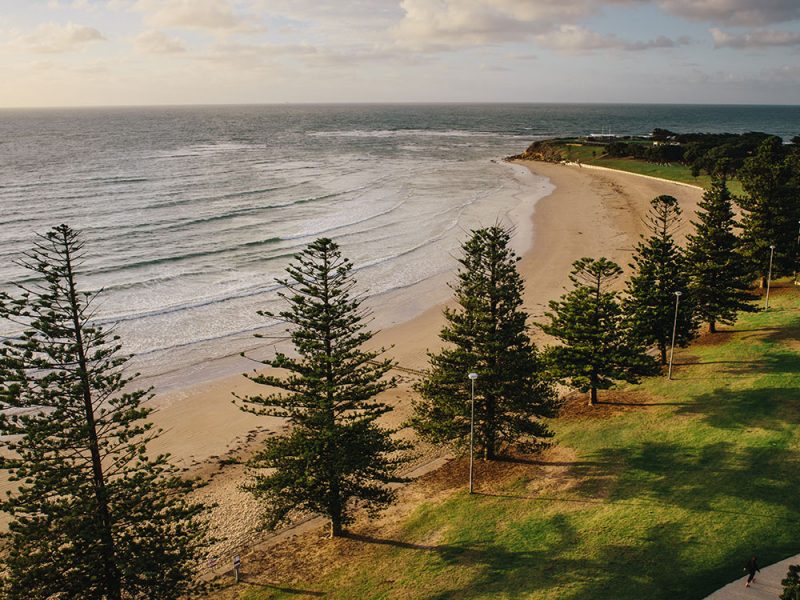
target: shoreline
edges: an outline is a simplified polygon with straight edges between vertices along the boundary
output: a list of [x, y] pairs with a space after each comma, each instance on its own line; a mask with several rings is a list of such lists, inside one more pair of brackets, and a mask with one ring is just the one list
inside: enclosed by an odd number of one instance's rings
[[[603, 172], [562, 165], [517, 160], [518, 165], [548, 179], [553, 188], [549, 194], [536, 200], [524, 223], [516, 223], [517, 231], [527, 226], [532, 245], [521, 255], [518, 267], [525, 283], [523, 307], [530, 315], [529, 326], [541, 319], [549, 301], [559, 297], [567, 284], [572, 262], [584, 256], [604, 256], [619, 263], [627, 274], [629, 257], [644, 228], [641, 218], [653, 197], [662, 194], [675, 195], [684, 210], [683, 223], [677, 234], [679, 240], [690, 228], [689, 222], [703, 191], [667, 182], [645, 179], [623, 172]], [[152, 454], [169, 453], [173, 464], [185, 470], [188, 475], [209, 481], [200, 492], [201, 499], [217, 505], [211, 516], [212, 526], [218, 537], [226, 538], [217, 549], [221, 555], [240, 550], [254, 541], [253, 534], [259, 518], [259, 507], [256, 501], [240, 487], [246, 476], [244, 466], [237, 464], [223, 468], [223, 460], [243, 458], [266, 436], [282, 430], [282, 419], [255, 416], [241, 411], [233, 403], [232, 393], [243, 395], [259, 393], [262, 388], [237, 374], [158, 394], [148, 404], [155, 409], [150, 419], [163, 433], [148, 446]], [[387, 348], [387, 352], [402, 368], [420, 370], [427, 366], [427, 350], [435, 351], [442, 347], [438, 335], [443, 322], [442, 310], [449, 302], [437, 302], [415, 317], [377, 332], [370, 346]], [[382, 399], [395, 409], [383, 417], [384, 426], [399, 428], [411, 416], [414, 376], [400, 370], [397, 387], [384, 392]], [[420, 458], [432, 457], [437, 449], [417, 442]], [[541, 332], [531, 327], [531, 337], [539, 346], [545, 340]], [[414, 439], [413, 432], [406, 428], [398, 432], [401, 438]], [[6, 526], [8, 515], [0, 515], [0, 528]], [[452, 282], [456, 274], [454, 270], [447, 279]], [[3, 482], [0, 488], [8, 489], [9, 482]]]
[[[677, 197], [684, 211], [683, 222], [677, 234], [678, 239], [685, 234], [702, 191], [671, 182], [644, 178], [626, 172], [587, 170], [576, 167], [529, 161], [514, 161], [536, 175], [546, 177], [554, 187], [549, 194], [535, 201], [526, 223], [516, 223], [518, 229], [527, 226], [532, 244], [521, 256], [519, 268], [525, 282], [524, 307], [534, 323], [543, 315], [549, 301], [559, 297], [567, 285], [572, 262], [584, 256], [604, 256], [619, 263], [627, 275], [632, 249], [645, 229], [641, 219], [653, 197], [665, 193]], [[262, 390], [239, 373], [156, 395], [153, 420], [165, 433], [153, 445], [153, 451], [169, 452], [178, 466], [193, 468], [227, 454], [255, 431], [278, 431], [282, 426], [280, 421], [243, 413], [232, 404], [232, 393], [253, 394]], [[442, 310], [449, 302], [437, 302], [413, 318], [378, 331], [372, 341], [372, 347], [386, 347], [389, 355], [403, 368], [422, 370], [427, 364], [427, 350], [437, 351], [441, 344], [438, 334], [443, 323]], [[398, 387], [386, 392], [385, 400], [396, 408], [387, 417], [387, 425], [396, 427], [411, 415], [411, 378], [401, 373]], [[543, 334], [532, 328], [533, 340], [541, 344]], [[455, 271], [447, 279], [453, 281]]]
[[[372, 263], [354, 265], [358, 293], [364, 297], [364, 306], [370, 313], [371, 329], [383, 330], [412, 320], [430, 308], [445, 303], [451, 294], [447, 284], [458, 267], [456, 258], [461, 240], [469, 229], [497, 222], [514, 226], [518, 229], [512, 239], [512, 247], [520, 256], [532, 247], [532, 228], [516, 226], [529, 222], [536, 203], [552, 191], [552, 186], [546, 178], [537, 176], [524, 167], [498, 159], [484, 160], [493, 177], [499, 177], [502, 183], [493, 193], [477, 195], [471, 187], [461, 186], [460, 196], [471, 199], [463, 204], [452, 214], [453, 220], [441, 234], [429, 240], [427, 248], [417, 247], [402, 251], [399, 256], [413, 253], [415, 258], [413, 262], [401, 261], [389, 267], [376, 290], [373, 286], [376, 281], [363, 280], [359, 271]], [[141, 387], [154, 387], [157, 398], [238, 375], [253, 365], [241, 356], [242, 352], [257, 360], [271, 355], [275, 349], [290, 353], [283, 326], [273, 323], [260, 323], [253, 312], [254, 320], [246, 330], [237, 330], [223, 335], [147, 351], [133, 356], [129, 369], [142, 373], [135, 384]], [[426, 256], [435, 256], [433, 270], [425, 264]], [[274, 290], [263, 298], [271, 303], [277, 299]], [[386, 259], [379, 259], [374, 264], [389, 264]], [[267, 277], [267, 282], [283, 273]], [[349, 255], [345, 245], [342, 251]], [[383, 285], [394, 280], [388, 287]]]
[[[629, 257], [644, 228], [641, 218], [648, 208], [650, 199], [664, 193], [676, 196], [684, 210], [684, 222], [677, 235], [680, 239], [690, 228], [689, 221], [703, 192], [664, 182], [642, 179], [626, 173], [603, 173], [566, 166], [524, 161], [522, 166], [549, 179], [555, 187], [549, 195], [539, 200], [528, 218], [533, 244], [520, 258], [518, 267], [525, 282], [523, 308], [529, 312], [531, 325], [540, 319], [549, 301], [558, 298], [568, 284], [572, 262], [584, 256], [605, 256], [619, 263], [628, 274]], [[176, 459], [176, 447], [194, 454], [183, 464], [198, 474], [212, 472], [212, 481], [203, 493], [203, 499], [217, 503], [212, 518], [215, 530], [227, 538], [215, 551], [221, 556], [244, 552], [254, 544], [273, 544], [302, 530], [291, 526], [272, 534], [254, 535], [253, 526], [258, 522], [260, 511], [257, 501], [239, 488], [246, 476], [244, 467], [219, 468], [219, 456], [242, 457], [253, 451], [255, 443], [280, 426], [278, 422], [245, 414], [224, 400], [234, 388], [240, 393], [258, 387], [239, 376], [216, 382], [211, 388], [186, 391], [185, 399], [161, 411], [159, 425], [172, 424], [173, 430], [157, 442]], [[448, 302], [432, 306], [413, 319], [378, 332], [372, 340], [372, 347], [391, 347], [389, 353], [401, 367], [420, 370], [427, 366], [426, 350], [436, 350], [442, 346], [437, 334], [443, 324], [442, 309]], [[382, 418], [386, 426], [399, 429], [411, 415], [414, 377], [400, 370], [398, 387], [384, 392], [383, 399], [395, 409]], [[442, 455], [440, 450], [418, 441], [409, 428], [399, 430], [399, 437], [414, 441], [422, 461]], [[542, 333], [532, 327], [531, 336], [539, 347], [546, 341]], [[221, 423], [226, 424], [211, 436], [207, 428]]]

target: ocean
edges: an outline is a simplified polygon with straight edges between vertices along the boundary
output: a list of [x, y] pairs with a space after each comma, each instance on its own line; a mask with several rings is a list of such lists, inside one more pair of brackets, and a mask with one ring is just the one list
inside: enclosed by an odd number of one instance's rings
[[[96, 319], [106, 325], [114, 324], [136, 366], [163, 389], [242, 370], [239, 352], [270, 353], [273, 347], [253, 337], [254, 332], [281, 337], [280, 326], [256, 314], [280, 308], [278, 278], [294, 254], [320, 235], [334, 238], [354, 264], [360, 290], [375, 315], [373, 327], [385, 327], [411, 317], [448, 296], [459, 247], [472, 228], [499, 222], [516, 228], [515, 245], [520, 253], [531, 243], [528, 220], [536, 201], [552, 189], [548, 181], [500, 160], [523, 150], [531, 141], [551, 136], [595, 133], [646, 134], [656, 126], [679, 131], [766, 131], [788, 139], [800, 133], [800, 107], [622, 105], [270, 105], [242, 106], [0, 110], [0, 290], [30, 276], [12, 261], [31, 245], [35, 234], [63, 222], [82, 232], [88, 253], [79, 271], [83, 289], [103, 291]], [[13, 326], [0, 324], [0, 335], [14, 335]]]

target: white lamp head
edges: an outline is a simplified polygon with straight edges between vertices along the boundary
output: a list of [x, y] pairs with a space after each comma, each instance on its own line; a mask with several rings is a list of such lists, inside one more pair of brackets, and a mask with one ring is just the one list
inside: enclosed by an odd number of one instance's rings
[[478, 374], [473, 372], [468, 374], [468, 378], [471, 380], [475, 380], [478, 378]]

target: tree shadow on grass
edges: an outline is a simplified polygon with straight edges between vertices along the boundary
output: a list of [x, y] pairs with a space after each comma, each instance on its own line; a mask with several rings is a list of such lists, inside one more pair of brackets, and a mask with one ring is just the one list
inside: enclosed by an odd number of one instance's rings
[[[545, 591], [549, 596], [568, 599], [611, 598], [618, 600], [665, 599], [702, 597], [726, 583], [730, 577], [725, 566], [698, 567], [692, 557], [691, 546], [705, 544], [703, 536], [681, 522], [648, 515], [644, 528], [635, 536], [623, 534], [595, 539], [583, 539], [583, 532], [574, 528], [568, 515], [554, 515], [536, 524], [542, 529], [552, 529], [554, 533], [543, 538], [524, 537], [529, 523], [518, 521], [511, 524], [522, 535], [520, 543], [528, 548], [515, 550], [507, 543], [499, 543], [493, 536], [491, 542], [480, 541], [460, 544], [418, 544], [392, 539], [358, 536], [350, 537], [367, 545], [388, 546], [421, 554], [427, 569], [440, 562], [444, 569], [433, 591], [416, 590], [416, 596], [440, 600], [456, 598], [491, 597], [523, 597]], [[753, 551], [751, 544], [745, 543], [731, 551], [731, 573], [739, 567], [739, 557]], [[375, 596], [381, 595], [382, 590], [375, 589]]]
[[[418, 590], [415, 596], [439, 600], [503, 594], [521, 597], [558, 586], [576, 579], [591, 578], [602, 571], [594, 559], [568, 556], [579, 543], [578, 535], [565, 516], [555, 515], [537, 523], [538, 528], [548, 531], [545, 538], [526, 539], [523, 535], [514, 543], [504, 543], [491, 534], [487, 540], [474, 540], [445, 544], [418, 544], [400, 540], [353, 535], [349, 538], [371, 545], [387, 546], [422, 554], [426, 569], [442, 568], [442, 573], [433, 592]], [[381, 590], [374, 590], [377, 597], [381, 595]]]
[[[672, 507], [724, 516], [791, 523], [793, 528], [800, 524], [800, 501], [796, 475], [800, 468], [800, 454], [795, 450], [773, 447], [738, 447], [730, 442], [718, 442], [695, 448], [675, 443], [644, 442], [637, 446], [602, 450], [593, 456], [597, 465], [591, 469], [576, 472], [580, 482], [573, 490], [581, 497], [595, 498], [599, 488], [604, 488], [608, 502], [667, 508]], [[617, 473], [617, 477], [609, 478], [609, 473]]]
[[[792, 387], [768, 387], [737, 390], [722, 388], [697, 396], [689, 403], [678, 409], [676, 414], [699, 416], [705, 424], [718, 429], [741, 429], [749, 427], [759, 427], [770, 430], [784, 430], [794, 424], [800, 423], [800, 390]], [[800, 363], [797, 370], [800, 372]]]
[[327, 595], [327, 592], [288, 587], [283, 585], [257, 581], [253, 581], [245, 579], [240, 579], [239, 584], [255, 590], [267, 592], [274, 592], [286, 595], [292, 595], [316, 597], [323, 597]]
[[574, 467], [582, 464], [578, 461], [553, 461], [538, 459], [526, 456], [512, 455], [501, 455], [495, 459], [494, 463], [502, 463], [519, 464], [535, 466], [550, 467]]
[[[750, 377], [760, 375], [779, 375], [800, 373], [800, 354], [784, 346], [779, 346], [759, 354], [759, 359], [750, 361], [746, 360], [722, 360], [716, 361], [675, 363], [675, 366], [684, 367], [692, 367], [700, 365], [718, 365], [722, 367], [712, 373], [705, 373], [698, 375], [687, 373], [682, 369], [673, 373], [673, 380], [685, 379], [690, 380], [719, 380], [740, 377]], [[776, 337], [775, 341], [782, 339], [791, 340], [800, 338], [800, 332], [797, 338], [790, 336], [783, 338]]]
[[640, 402], [620, 401], [598, 400], [596, 404], [601, 405], [627, 407], [641, 407], [664, 406], [682, 406], [686, 404], [685, 402]]
[[[794, 449], [740, 446], [732, 441], [706, 442], [702, 439], [682, 442], [647, 441], [601, 450], [583, 460], [567, 463], [578, 484], [562, 492], [531, 494], [509, 492], [479, 493], [462, 501], [472, 503], [468, 513], [446, 522], [445, 543], [424, 541], [431, 531], [420, 534], [419, 541], [354, 535], [349, 537], [368, 546], [385, 546], [412, 553], [412, 557], [388, 556], [402, 566], [386, 588], [374, 589], [375, 596], [390, 594], [394, 586], [425, 598], [523, 597], [540, 594], [567, 599], [612, 598], [619, 600], [701, 598], [740, 575], [741, 564], [754, 552], [767, 564], [796, 551], [796, 532], [800, 523], [800, 501], [796, 473], [800, 471], [800, 455]], [[422, 568], [421, 583], [418, 589], [412, 575]]]

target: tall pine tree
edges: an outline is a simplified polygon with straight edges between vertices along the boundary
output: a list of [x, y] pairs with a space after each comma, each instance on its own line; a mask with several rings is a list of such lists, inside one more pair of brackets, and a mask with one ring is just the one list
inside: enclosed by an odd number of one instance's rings
[[689, 285], [689, 274], [683, 253], [674, 240], [673, 233], [680, 223], [681, 211], [676, 198], [664, 195], [653, 198], [646, 222], [653, 235], [639, 242], [631, 266], [635, 271], [627, 284], [627, 297], [622, 305], [630, 319], [633, 333], [645, 344], [654, 346], [659, 350], [662, 365], [667, 363], [667, 349], [670, 345], [673, 329], [676, 299], [675, 292], [681, 292], [676, 329], [676, 346], [685, 347], [695, 337], [698, 327], [694, 314], [692, 297], [687, 293]]
[[585, 257], [575, 262], [570, 277], [574, 287], [558, 300], [549, 302], [550, 312], [546, 313], [549, 323], [540, 326], [544, 332], [556, 338], [562, 345], [548, 348], [545, 355], [551, 370], [557, 377], [582, 392], [590, 392], [589, 405], [597, 403], [598, 390], [608, 388], [620, 381], [637, 383], [642, 375], [653, 374], [658, 368], [656, 362], [644, 352], [644, 348], [631, 333], [629, 325], [622, 312], [618, 293], [608, 288], [622, 273], [622, 269], [615, 263], [605, 258], [596, 260]]
[[723, 175], [713, 178], [711, 188], [704, 193], [703, 200], [699, 203], [698, 220], [693, 223], [696, 232], [688, 237], [686, 253], [688, 267], [690, 271], [690, 288], [697, 317], [709, 325], [709, 332], [714, 333], [718, 323], [733, 324], [739, 311], [754, 311], [748, 291], [748, 270], [739, 251], [739, 240], [733, 231], [735, 224], [731, 196]]
[[772, 273], [774, 277], [792, 273], [797, 267], [797, 256], [798, 220], [800, 216], [800, 176], [797, 171], [800, 161], [795, 153], [787, 153], [780, 138], [774, 137], [764, 141], [753, 156], [746, 159], [739, 175], [745, 194], [737, 201], [743, 211], [741, 251], [748, 261], [750, 269], [760, 280], [761, 287], [765, 286], [769, 268], [771, 246], [775, 246]]
[[414, 404], [413, 426], [426, 440], [462, 447], [469, 441], [471, 400], [468, 373], [477, 372], [475, 404], [475, 441], [485, 459], [493, 459], [510, 444], [526, 451], [540, 446], [553, 435], [541, 418], [553, 416], [556, 408], [556, 395], [550, 382], [544, 378], [542, 366], [536, 349], [529, 340], [526, 322], [528, 315], [521, 309], [523, 282], [516, 268], [517, 257], [509, 247], [510, 233], [499, 225], [474, 231], [464, 246], [455, 294], [459, 309], [445, 309], [444, 313], [447, 323], [439, 335], [449, 346], [436, 354], [429, 354], [431, 366], [417, 388], [422, 397]]
[[289, 308], [275, 315], [264, 311], [258, 314], [281, 319], [291, 327], [290, 335], [297, 357], [280, 354], [262, 364], [290, 372], [287, 377], [262, 374], [248, 376], [253, 382], [288, 392], [242, 397], [242, 409], [256, 414], [286, 418], [291, 426], [286, 435], [269, 438], [249, 464], [260, 472], [270, 468], [273, 472], [257, 474], [248, 489], [265, 502], [266, 526], [273, 528], [304, 512], [320, 513], [330, 519], [331, 536], [341, 536], [344, 525], [352, 521], [354, 509], [360, 504], [373, 514], [393, 501], [395, 494], [386, 484], [403, 480], [396, 473], [405, 460], [406, 444], [391, 438], [393, 432], [378, 426], [377, 419], [392, 409], [375, 398], [378, 394], [395, 385], [395, 380], [384, 378], [393, 365], [390, 359], [377, 360], [383, 351], [368, 351], [361, 349], [374, 335], [366, 329], [360, 300], [351, 294], [356, 281], [351, 276], [352, 263], [342, 256], [337, 244], [324, 237], [309, 245], [287, 269], [288, 279], [279, 281], [289, 292], [279, 294], [289, 303]]
[[147, 445], [158, 433], [147, 419], [153, 410], [142, 405], [149, 392], [130, 388], [132, 378], [124, 376], [119, 340], [92, 322], [94, 295], [78, 291], [76, 276], [84, 251], [77, 233], [63, 224], [42, 236], [21, 263], [33, 272], [36, 282], [21, 288], [18, 297], [0, 293], [0, 315], [21, 333], [4, 341], [0, 350], [0, 430], [4, 433], [2, 466], [18, 486], [0, 505], [12, 518], [5, 557], [4, 597], [21, 599], [58, 597], [77, 598], [179, 598], [203, 588], [194, 579], [207, 542], [203, 506], [186, 499], [194, 484], [180, 478], [165, 456], [148, 457]]
[[778, 600], [800, 600], [800, 565], [789, 565], [787, 575], [781, 582], [783, 588]]

